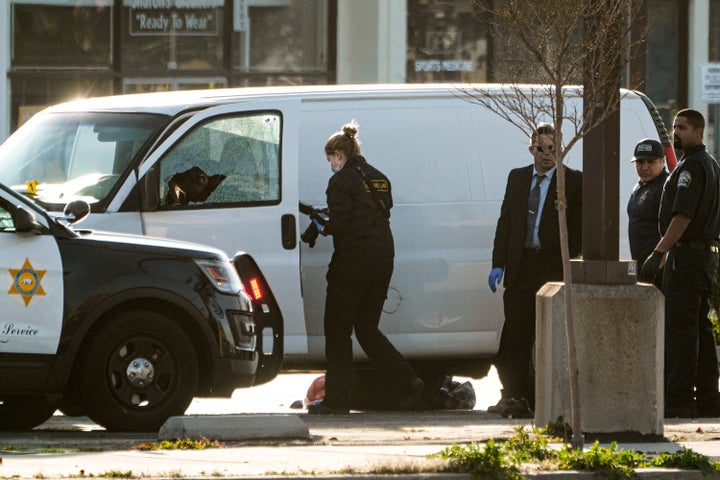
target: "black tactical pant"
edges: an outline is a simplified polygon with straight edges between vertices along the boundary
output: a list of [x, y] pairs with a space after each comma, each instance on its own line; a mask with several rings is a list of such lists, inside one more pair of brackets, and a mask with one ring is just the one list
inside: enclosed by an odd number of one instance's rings
[[416, 376], [404, 357], [400, 354], [378, 328], [380, 318], [393, 270], [393, 257], [378, 259], [368, 259], [356, 261], [331, 261], [327, 275], [327, 291], [324, 320], [325, 338], [325, 348], [327, 364], [325, 406], [338, 409], [349, 409], [353, 377], [353, 367], [352, 334], [354, 330], [357, 341], [375, 367], [394, 380], [398, 390], [394, 392], [388, 392], [389, 395], [401, 395]]
[[663, 289], [665, 296], [665, 406], [674, 409], [694, 408], [696, 399], [698, 408], [718, 402], [718, 363], [711, 322], [708, 318], [709, 302], [718, 263], [718, 254], [701, 248], [676, 247], [670, 250], [664, 270]]

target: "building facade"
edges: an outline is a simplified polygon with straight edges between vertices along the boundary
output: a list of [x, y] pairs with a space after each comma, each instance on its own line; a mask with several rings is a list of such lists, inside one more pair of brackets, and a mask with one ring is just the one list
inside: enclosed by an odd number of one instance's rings
[[[336, 83], [507, 81], [500, 72], [503, 59], [495, 55], [487, 18], [495, 0], [361, 0], [5, 0], [0, 6], [0, 66], [7, 74], [0, 77], [0, 89], [4, 94], [0, 110], [0, 140], [44, 106], [75, 98], [115, 94], [197, 88]], [[720, 0], [645, 0], [648, 51], [643, 60], [641, 87], [660, 108], [667, 120], [677, 108], [688, 106], [713, 114], [700, 97], [700, 65], [720, 61]]]

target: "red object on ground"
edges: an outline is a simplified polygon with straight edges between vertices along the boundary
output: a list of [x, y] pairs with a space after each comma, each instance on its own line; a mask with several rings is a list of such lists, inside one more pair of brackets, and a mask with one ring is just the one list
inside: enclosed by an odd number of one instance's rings
[[306, 407], [317, 401], [324, 399], [325, 395], [325, 375], [322, 375], [314, 379], [307, 391], [305, 399], [304, 398], [303, 403]]

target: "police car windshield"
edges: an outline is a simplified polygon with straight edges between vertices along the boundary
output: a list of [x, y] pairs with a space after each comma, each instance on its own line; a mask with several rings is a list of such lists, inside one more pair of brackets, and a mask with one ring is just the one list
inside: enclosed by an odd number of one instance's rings
[[62, 206], [74, 199], [82, 199], [92, 204], [102, 201], [130, 168], [133, 158], [158, 128], [166, 123], [167, 117], [159, 115], [130, 113], [82, 113], [50, 113], [37, 115], [3, 143], [0, 147], [0, 182], [34, 198], [47, 207]]

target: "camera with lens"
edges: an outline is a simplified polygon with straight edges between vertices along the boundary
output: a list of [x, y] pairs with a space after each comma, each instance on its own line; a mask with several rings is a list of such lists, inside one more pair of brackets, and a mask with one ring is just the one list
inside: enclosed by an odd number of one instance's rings
[[319, 230], [315, 222], [316, 222], [323, 226], [328, 221], [320, 213], [327, 213], [327, 209], [318, 210], [307, 204], [300, 202], [299, 207], [300, 212], [310, 217], [311, 221], [306, 230], [302, 233], [300, 237], [302, 241], [308, 244], [310, 248], [314, 247], [317, 238], [319, 234]]

